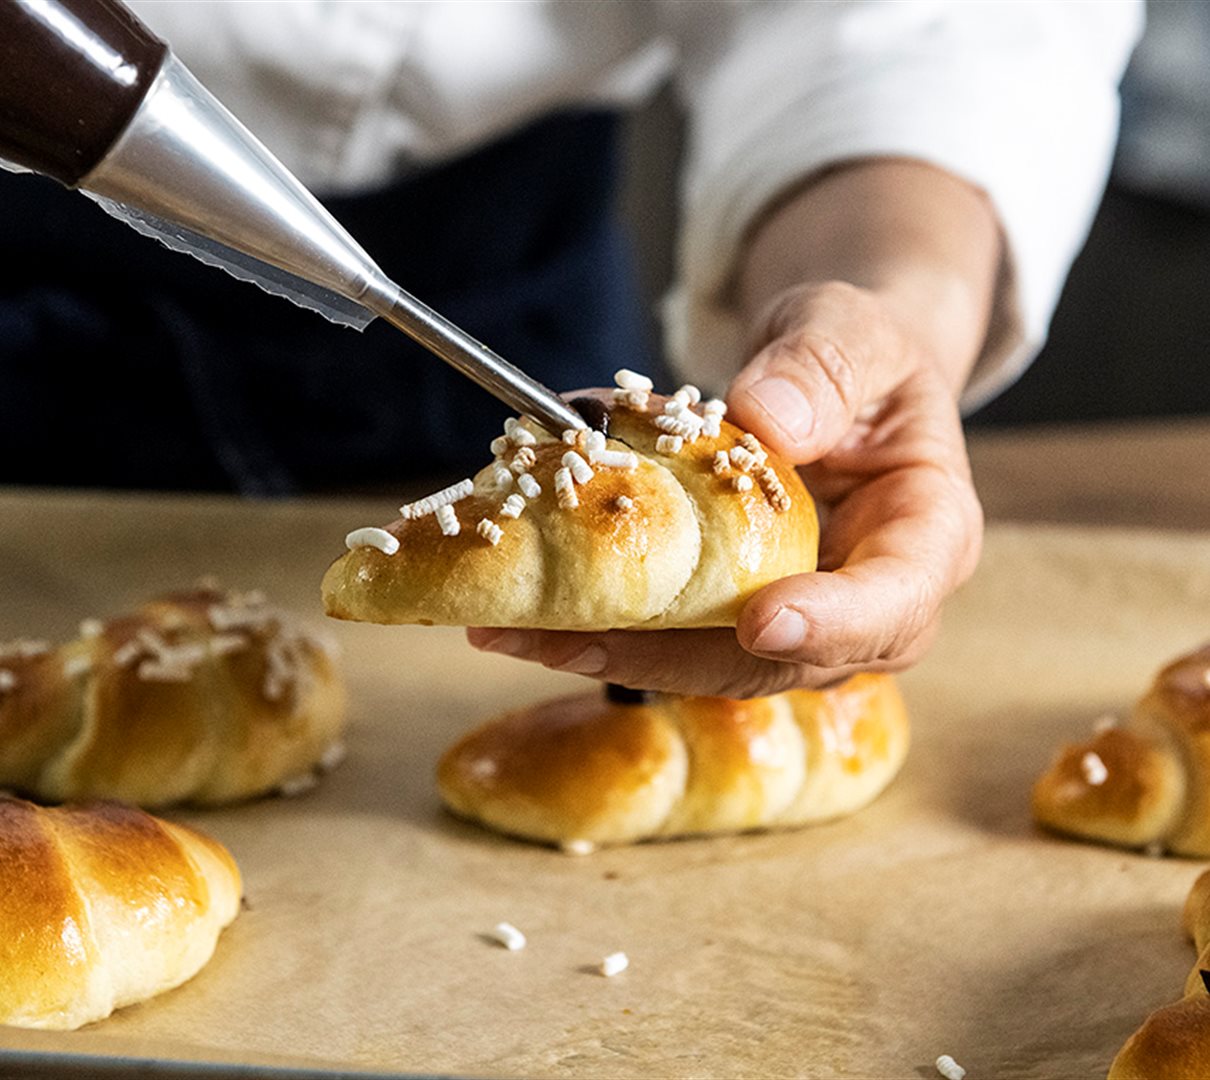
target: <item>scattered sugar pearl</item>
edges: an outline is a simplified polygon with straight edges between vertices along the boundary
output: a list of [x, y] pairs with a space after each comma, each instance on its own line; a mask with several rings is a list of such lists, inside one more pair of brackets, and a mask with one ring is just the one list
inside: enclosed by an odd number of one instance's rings
[[373, 547], [388, 555], [393, 555], [398, 551], [400, 545], [398, 539], [384, 529], [376, 527], [364, 527], [352, 531], [346, 537], [346, 546], [350, 551], [364, 547]]
[[529, 470], [536, 463], [536, 455], [534, 450], [530, 447], [522, 447], [517, 451], [512, 460], [509, 467], [514, 474], [518, 475]]
[[513, 444], [519, 447], [534, 446], [537, 442], [536, 437], [527, 429], [519, 425], [512, 430], [508, 437]]
[[599, 968], [601, 974], [606, 977], [613, 977], [626, 970], [629, 965], [629, 960], [625, 952], [615, 952], [604, 957]]
[[606, 447], [606, 437], [602, 431], [592, 430], [587, 433], [584, 440], [584, 448], [589, 453], [597, 453], [605, 451]]
[[571, 839], [560, 844], [560, 850], [565, 854], [573, 856], [587, 856], [593, 854], [596, 850], [596, 844], [589, 840], [585, 839]]
[[667, 400], [664, 406], [664, 413], [675, 417], [685, 413], [689, 405], [687, 396], [683, 396], [678, 394]]
[[752, 472], [759, 464], [757, 458], [743, 446], [736, 446], [731, 448], [729, 455], [730, 461], [732, 465], [744, 472]]
[[494, 927], [490, 936], [507, 950], [516, 951], [526, 948], [527, 940], [524, 934], [512, 924], [505, 922], [501, 922]]
[[646, 412], [651, 397], [647, 392], [617, 389], [613, 395], [614, 402], [637, 412]]
[[575, 451], [569, 451], [562, 456], [562, 465], [569, 470], [575, 483], [583, 485], [591, 481], [594, 475], [593, 471], [586, 461]]
[[578, 497], [575, 491], [572, 475], [568, 468], [564, 467], [557, 470], [554, 475], [554, 488], [559, 507], [563, 509], [574, 509], [579, 505]]
[[1091, 786], [1098, 786], [1104, 784], [1108, 777], [1109, 773], [1103, 761], [1099, 755], [1091, 751], [1084, 754], [1081, 760], [1081, 769], [1085, 779]]
[[162, 662], [152, 659], [146, 659], [140, 663], [137, 669], [137, 675], [140, 680], [155, 682], [188, 682], [192, 677], [192, 672], [188, 667]]
[[474, 485], [468, 478], [415, 502], [401, 506], [399, 510], [401, 517], [406, 520], [416, 519], [437, 511], [440, 507], [452, 504], [472, 494]]
[[79, 633], [81, 637], [88, 639], [100, 637], [104, 631], [104, 624], [100, 619], [94, 618], [86, 618], [79, 623]]
[[787, 512], [791, 506], [791, 501], [774, 469], [770, 466], [763, 466], [758, 473], [758, 480], [765, 496], [776, 512], [781, 513]]
[[733, 477], [731, 481], [733, 488], [738, 492], [746, 492], [752, 490], [754, 485], [750, 476], [741, 473]]
[[536, 499], [541, 493], [541, 487], [531, 474], [527, 473], [522, 473], [517, 478], [517, 484], [523, 496], [528, 499]]
[[286, 798], [296, 797], [312, 790], [318, 785], [318, 779], [313, 773], [309, 772], [282, 780], [277, 790], [279, 795]]
[[524, 509], [526, 505], [524, 498], [520, 495], [514, 493], [507, 498], [501, 508], [500, 513], [502, 517], [514, 519], [518, 518]]
[[498, 545], [502, 536], [502, 528], [488, 518], [484, 518], [478, 524], [476, 528], [477, 534], [493, 546]]
[[88, 674], [92, 669], [92, 660], [87, 656], [77, 655], [71, 657], [64, 663], [63, 672], [65, 678], [72, 679]]
[[437, 521], [442, 533], [447, 536], [457, 536], [460, 531], [460, 524], [452, 505], [443, 505], [437, 509], [436, 514]]
[[713, 455], [712, 470], [716, 476], [724, 476], [730, 473], [731, 469], [731, 463], [729, 454], [723, 450], [719, 450]]
[[562, 433], [562, 441], [569, 446], [575, 446], [578, 442], [580, 432], [576, 429], [565, 429]]
[[500, 436], [493, 439], [490, 444], [490, 451], [495, 456], [500, 457], [507, 453], [512, 447], [511, 441], [506, 436]]
[[947, 1080], [963, 1080], [966, 1075], [966, 1070], [956, 1062], [952, 1056], [944, 1054], [936, 1059], [935, 1066], [938, 1073]]
[[633, 508], [634, 504], [633, 500], [629, 497], [624, 495], [618, 495], [614, 501], [614, 508], [620, 512], [627, 512]]
[[512, 485], [514, 476], [510, 469], [502, 465], [497, 465], [493, 471], [493, 482], [495, 487], [500, 490], [506, 490]]
[[764, 465], [767, 461], [768, 455], [756, 437], [750, 433], [743, 433], [739, 438], [739, 444], [751, 454], [759, 465]]
[[703, 421], [701, 431], [704, 436], [712, 438], [718, 438], [721, 434], [721, 423], [720, 418], [716, 415], [707, 415]]
[[683, 437], [679, 435], [662, 434], [657, 437], [655, 446], [658, 453], [669, 455], [679, 454], [683, 447], [684, 441]]
[[696, 405], [700, 402], [702, 397], [700, 389], [696, 386], [692, 384], [684, 384], [677, 390], [677, 396], [684, 395], [691, 405]]
[[725, 402], [719, 399], [710, 399], [703, 403], [702, 408], [703, 412], [707, 417], [713, 416], [724, 417], [727, 411], [727, 406]]
[[614, 378], [618, 387], [624, 390], [645, 392], [649, 393], [655, 388], [651, 379], [624, 367], [615, 372]]
[[608, 468], [615, 468], [629, 470], [638, 469], [638, 458], [633, 452], [604, 450], [594, 451], [590, 450], [589, 455], [590, 464]]
[[329, 772], [337, 768], [347, 758], [347, 748], [345, 743], [339, 740], [330, 743], [321, 756], [317, 764], [323, 772]]

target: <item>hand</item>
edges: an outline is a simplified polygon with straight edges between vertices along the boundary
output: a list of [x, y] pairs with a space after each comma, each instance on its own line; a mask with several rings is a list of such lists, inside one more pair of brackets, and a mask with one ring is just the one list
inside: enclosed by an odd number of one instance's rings
[[831, 284], [790, 290], [777, 300], [763, 324], [764, 347], [735, 381], [728, 396], [731, 417], [788, 460], [804, 465], [803, 476], [822, 508], [821, 571], [785, 578], [762, 589], [743, 609], [736, 629], [589, 633], [473, 629], [467, 633], [472, 645], [630, 686], [684, 693], [744, 697], [831, 683], [859, 670], [897, 670], [916, 661], [935, 635], [941, 602], [973, 571], [980, 548], [982, 514], [972, 487], [953, 392], [914, 335], [908, 319], [884, 298], [853, 286]]

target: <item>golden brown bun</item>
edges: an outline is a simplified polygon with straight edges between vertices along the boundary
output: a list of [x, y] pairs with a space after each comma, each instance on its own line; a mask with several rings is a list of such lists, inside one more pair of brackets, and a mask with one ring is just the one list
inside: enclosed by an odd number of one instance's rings
[[0, 784], [51, 801], [100, 797], [157, 807], [173, 803], [218, 804], [262, 794], [309, 773], [337, 742], [345, 717], [344, 688], [327, 646], [256, 596], [238, 596], [209, 588], [152, 600], [130, 615], [85, 627], [89, 633], [55, 650], [16, 645], [0, 650]]
[[1182, 1000], [1153, 1012], [1120, 1050], [1110, 1069], [1108, 1080], [1203, 1080], [1210, 1075], [1210, 999], [1201, 971], [1210, 971], [1210, 870], [1198, 877], [1184, 905], [1183, 925], [1200, 955], [1186, 981], [1185, 996]]
[[[322, 581], [325, 609], [336, 618], [382, 623], [410, 623], [587, 630], [732, 626], [744, 602], [760, 588], [778, 578], [815, 569], [819, 529], [814, 505], [793, 468], [773, 456], [746, 475], [750, 490], [735, 490], [740, 467], [714, 473], [715, 453], [740, 446], [741, 430], [723, 421], [719, 436], [702, 435], [674, 454], [657, 452], [657, 419], [667, 399], [653, 395], [645, 412], [612, 402], [607, 392], [596, 391], [596, 400], [612, 404], [607, 450], [636, 453], [637, 469], [596, 466], [591, 481], [574, 486], [579, 506], [561, 509], [553, 479], [570, 447], [532, 424], [521, 425], [535, 437], [534, 460], [527, 470], [542, 489], [514, 520], [500, 514], [505, 498], [519, 493], [515, 481], [498, 487], [495, 475], [519, 450], [513, 445], [474, 478], [474, 493], [454, 504], [459, 534], [444, 536], [434, 513], [384, 526], [400, 545], [390, 556], [375, 547], [356, 547], [333, 563]], [[502, 529], [495, 546], [476, 531], [485, 517]], [[747, 445], [767, 453], [747, 435]]]
[[908, 749], [908, 718], [893, 678], [885, 675], [856, 675], [841, 685], [824, 691], [799, 690], [747, 701], [655, 695], [645, 704], [619, 704], [598, 692], [557, 700], [509, 713], [466, 735], [443, 755], [437, 771], [439, 791], [450, 810], [506, 833], [549, 843], [621, 844], [652, 838], [802, 825], [850, 814], [873, 799], [898, 772]]
[[235, 862], [221, 844], [193, 830], [161, 820], [137, 809], [106, 803], [48, 809], [0, 795], [0, 1024], [68, 1030], [107, 1017], [113, 1010], [176, 987], [196, 974], [212, 956], [220, 931], [234, 919], [240, 906], [241, 882]]
[[1033, 793], [1033, 813], [1038, 823], [1066, 834], [1129, 847], [1156, 847], [1186, 856], [1210, 857], [1210, 645], [1182, 657], [1163, 669], [1136, 707], [1127, 729], [1110, 728], [1084, 743], [1063, 747], [1049, 770], [1038, 780]]

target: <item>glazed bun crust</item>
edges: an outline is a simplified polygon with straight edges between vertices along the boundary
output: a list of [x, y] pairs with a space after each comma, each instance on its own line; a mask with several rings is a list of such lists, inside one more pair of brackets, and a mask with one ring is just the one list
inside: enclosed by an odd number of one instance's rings
[[105, 803], [44, 809], [9, 796], [0, 800], [0, 1024], [69, 1030], [103, 1018], [116, 1009], [173, 988], [193, 976], [211, 957], [220, 931], [235, 918], [240, 905], [241, 881], [235, 862], [223, 846], [196, 831], [160, 820], [136, 809]]
[[57, 649], [13, 651], [0, 657], [6, 683], [0, 690], [0, 785], [52, 801], [109, 797], [152, 807], [175, 803], [220, 804], [267, 793], [288, 779], [307, 774], [339, 738], [345, 715], [345, 693], [330, 645], [265, 603], [212, 589], [199, 589], [152, 600], [131, 614], [96, 624], [91, 632]]
[[652, 838], [795, 826], [842, 816], [870, 802], [898, 772], [908, 749], [908, 721], [903, 702], [890, 675], [858, 675], [837, 687], [821, 691], [800, 690], [747, 701], [656, 695], [643, 704], [618, 704], [595, 692], [511, 712], [468, 734], [445, 753], [438, 766], [438, 789], [453, 813], [512, 835], [548, 843], [622, 844]]
[[1069, 835], [1129, 847], [1155, 847], [1181, 855], [1200, 857], [1210, 856], [1210, 646], [1201, 647], [1164, 667], [1134, 710], [1127, 727], [1105, 729], [1088, 741], [1063, 747], [1046, 773], [1035, 784], [1032, 800], [1034, 818], [1043, 826]]
[[[814, 505], [793, 468], [769, 454], [747, 490], [736, 490], [739, 468], [715, 474], [715, 454], [739, 446], [743, 432], [722, 420], [718, 436], [703, 435], [672, 454], [655, 449], [661, 432], [654, 422], [667, 399], [653, 395], [646, 412], [614, 404], [608, 392], [596, 391], [593, 398], [610, 409], [608, 452], [637, 454], [637, 468], [594, 466], [591, 480], [575, 486], [576, 507], [561, 507], [554, 480], [572, 446], [527, 423], [534, 459], [525, 470], [542, 489], [514, 520], [500, 514], [505, 499], [519, 492], [513, 480], [497, 480], [520, 448], [512, 445], [473, 479], [474, 493], [452, 505], [460, 531], [445, 536], [434, 514], [391, 522], [384, 530], [400, 543], [393, 555], [373, 547], [356, 547], [332, 564], [323, 581], [324, 608], [333, 617], [371, 622], [593, 630], [732, 626], [746, 598], [778, 578], [815, 569], [819, 530]], [[485, 518], [502, 530], [494, 546], [476, 530]]]
[[1203, 872], [1194, 883], [1185, 903], [1182, 916], [1183, 926], [1198, 952], [1198, 958], [1187, 978], [1184, 999], [1153, 1012], [1123, 1046], [1116, 1057], [1109, 1072], [1109, 1080], [1199, 1080], [1210, 1075], [1210, 999], [1202, 973], [1210, 970], [1210, 872]]

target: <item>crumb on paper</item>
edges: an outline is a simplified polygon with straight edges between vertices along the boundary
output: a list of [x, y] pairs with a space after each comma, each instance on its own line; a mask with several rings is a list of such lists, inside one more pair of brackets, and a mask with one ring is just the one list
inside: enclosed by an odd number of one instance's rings
[[596, 849], [596, 845], [591, 841], [584, 839], [572, 839], [561, 844], [560, 846], [562, 853], [574, 856], [584, 856], [593, 854]]
[[288, 798], [296, 797], [312, 790], [318, 785], [318, 779], [313, 773], [309, 772], [282, 780], [278, 787], [278, 792], [281, 797]]
[[527, 940], [523, 932], [508, 922], [500, 922], [493, 929], [490, 936], [507, 950], [516, 951], [526, 948]]
[[963, 1080], [966, 1074], [966, 1070], [956, 1062], [952, 1056], [944, 1054], [936, 1059], [935, 1066], [938, 1073], [947, 1080]]
[[629, 965], [629, 960], [625, 952], [615, 952], [604, 957], [599, 968], [601, 974], [605, 977], [612, 977], [626, 970]]

